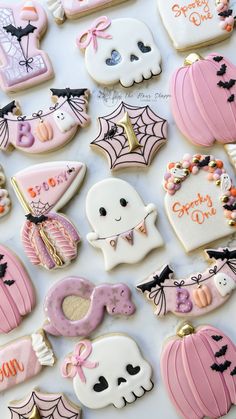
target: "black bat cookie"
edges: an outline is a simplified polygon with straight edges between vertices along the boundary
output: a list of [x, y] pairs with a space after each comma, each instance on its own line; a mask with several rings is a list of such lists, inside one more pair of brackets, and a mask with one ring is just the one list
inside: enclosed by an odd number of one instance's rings
[[159, 275], [155, 275], [153, 278], [153, 280], [139, 285], [137, 287], [140, 291], [144, 293], [145, 291], [150, 292], [151, 292], [151, 290], [157, 286], [159, 286], [163, 283], [164, 283], [166, 279], [169, 279], [171, 274], [173, 274], [173, 271], [167, 264], [163, 269]]
[[16, 37], [19, 42], [20, 42], [23, 37], [28, 35], [34, 32], [37, 28], [29, 23], [25, 28], [19, 27], [15, 27], [15, 26], [11, 24], [3, 27], [6, 31], [6, 32], [11, 34], [11, 35]]
[[51, 89], [52, 94], [55, 96], [60, 97], [64, 97], [68, 99], [71, 97], [77, 97], [84, 96], [87, 90], [88, 89], [74, 89], [66, 88], [64, 89]]
[[232, 259], [236, 259], [236, 250], [233, 250], [231, 251], [227, 248], [220, 251], [210, 250], [206, 250], [206, 252], [209, 257], [209, 258], [213, 258], [217, 260], [223, 260], [227, 259], [228, 260]]

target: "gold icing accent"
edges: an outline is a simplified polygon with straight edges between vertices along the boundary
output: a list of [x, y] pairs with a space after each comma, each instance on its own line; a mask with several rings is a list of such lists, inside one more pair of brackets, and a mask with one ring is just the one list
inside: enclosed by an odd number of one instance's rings
[[39, 413], [39, 411], [37, 407], [38, 406], [34, 406], [33, 410], [30, 416], [29, 415], [29, 419], [41, 419], [41, 417]]
[[129, 151], [131, 152], [140, 147], [142, 147], [139, 143], [134, 131], [128, 112], [125, 112], [124, 116], [121, 120], [117, 122], [117, 125], [122, 127], [124, 129], [129, 145]]
[[183, 338], [184, 337], [192, 334], [195, 333], [195, 330], [193, 326], [189, 323], [185, 323], [184, 325], [180, 326], [180, 327], [177, 331], [177, 335], [181, 338]]
[[57, 266], [63, 266], [64, 262], [63, 261], [57, 253], [56, 250], [55, 246], [52, 244], [42, 227], [39, 229], [39, 233], [49, 253], [52, 257]]
[[12, 177], [11, 180], [12, 185], [19, 200], [24, 210], [27, 214], [32, 212], [32, 210], [30, 206], [27, 202], [22, 193], [18, 185], [15, 177]]
[[203, 60], [203, 57], [196, 53], [192, 53], [188, 55], [185, 59], [184, 64], [185, 66], [189, 66], [193, 64], [198, 61]]

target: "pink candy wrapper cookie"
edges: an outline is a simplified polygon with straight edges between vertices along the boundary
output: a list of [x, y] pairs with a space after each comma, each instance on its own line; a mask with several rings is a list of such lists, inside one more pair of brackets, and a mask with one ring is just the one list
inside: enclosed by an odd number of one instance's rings
[[31, 87], [50, 79], [54, 76], [53, 70], [49, 59], [46, 53], [39, 49], [39, 42], [47, 28], [47, 17], [45, 12], [40, 3], [31, 0], [27, 0], [16, 4], [5, 2], [1, 2], [0, 7], [0, 58], [3, 65], [0, 70], [0, 84], [2, 89], [7, 92], [14, 92]]

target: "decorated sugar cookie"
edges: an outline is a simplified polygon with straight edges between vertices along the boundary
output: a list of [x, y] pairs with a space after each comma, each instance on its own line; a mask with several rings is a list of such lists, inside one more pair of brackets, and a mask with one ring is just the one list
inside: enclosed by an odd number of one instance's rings
[[92, 25], [85, 32], [81, 33], [77, 39], [77, 44], [80, 49], [85, 51], [85, 62], [86, 68], [90, 76], [98, 83], [104, 85], [113, 85], [119, 82], [125, 87], [130, 87], [135, 83], [139, 83], [161, 73], [161, 58], [160, 53], [156, 45], [152, 34], [149, 28], [141, 21], [131, 18], [123, 18], [110, 20], [108, 17], [102, 16], [94, 21]]
[[234, 233], [234, 228], [236, 224], [236, 190], [228, 174], [226, 173], [223, 162], [209, 155], [196, 155], [192, 156], [186, 153], [181, 161], [169, 164], [164, 179], [164, 189], [166, 190], [165, 205], [167, 214], [176, 234], [187, 252], [191, 251], [197, 248]]
[[75, 346], [74, 352], [65, 359], [62, 368], [62, 374], [64, 378], [73, 378], [73, 384], [76, 395], [82, 404], [91, 409], [97, 409], [112, 405], [118, 408], [122, 408], [140, 398], [147, 392], [152, 390], [153, 384], [151, 380], [152, 376], [152, 370], [150, 365], [142, 356], [136, 342], [126, 335], [122, 334], [108, 334], [91, 341], [87, 340], [81, 341]]
[[46, 110], [39, 110], [28, 116], [22, 115], [17, 102], [13, 101], [7, 105], [0, 109], [0, 124], [1, 128], [0, 135], [0, 150], [8, 150], [13, 147], [27, 153], [36, 154], [52, 151], [61, 147], [71, 140], [75, 135], [79, 127], [84, 127], [89, 123], [90, 119], [86, 112], [89, 92], [87, 89], [51, 89], [53, 97], [54, 104]]
[[149, 166], [154, 156], [159, 149], [167, 141], [167, 121], [161, 117], [157, 116], [149, 106], [143, 107], [137, 107], [121, 102], [119, 106], [110, 114], [104, 117], [99, 118], [99, 125], [100, 129], [99, 134], [95, 140], [91, 142], [91, 147], [100, 149], [107, 154], [110, 170], [116, 170], [124, 167]]
[[66, 205], [76, 192], [82, 182], [85, 175], [86, 169], [85, 164], [72, 161], [56, 162], [45, 163], [33, 166], [19, 172], [11, 179], [16, 194], [25, 211], [26, 217], [26, 221], [23, 227], [21, 235], [24, 251], [33, 265], [41, 265], [48, 269], [61, 268], [67, 265], [77, 257], [77, 246], [80, 240], [79, 234], [72, 223], [63, 215], [56, 213], [59, 209]]
[[205, 250], [206, 254], [213, 264], [203, 273], [196, 273], [185, 279], [176, 279], [173, 270], [167, 265], [152, 274], [142, 283], [137, 286], [137, 289], [143, 293], [147, 299], [152, 302], [155, 308], [155, 314], [158, 316], [165, 316], [169, 311], [178, 316], [199, 316], [211, 311], [225, 303], [236, 288], [236, 250], [227, 248], [224, 249], [220, 248], [216, 250]]
[[141, 260], [152, 250], [163, 245], [163, 241], [155, 225], [157, 217], [157, 212], [154, 204], [145, 205], [135, 189], [128, 183], [120, 179], [110, 178], [99, 182], [92, 187], [88, 193], [86, 201], [86, 211], [88, 219], [94, 231], [88, 234], [87, 238], [91, 245], [102, 250], [104, 257], [105, 265], [105, 269], [109, 270], [122, 263], [135, 263]]
[[8, 191], [3, 187], [5, 187], [6, 179], [3, 170], [2, 166], [0, 164], [0, 219], [4, 216], [10, 211], [11, 207], [11, 202]]
[[236, 170], [236, 148], [235, 144], [227, 144], [226, 146], [225, 144], [225, 149], [229, 157], [231, 163], [234, 168], [235, 172]]
[[44, 393], [37, 390], [33, 390], [28, 396], [23, 399], [19, 401], [12, 401], [8, 407], [10, 411], [12, 419], [20, 419], [24, 418], [35, 419], [81, 419], [81, 410], [79, 406], [77, 406], [68, 399], [61, 393]]
[[17, 257], [17, 256], [4, 246], [0, 245], [0, 333], [7, 333], [19, 326], [22, 321], [23, 316], [29, 314], [33, 309], [35, 305], [35, 292], [29, 276], [21, 262]]
[[232, 35], [234, 24], [234, 20], [233, 11], [230, 7], [230, 0], [205, 0], [201, 1], [183, 0], [165, 0], [167, 1], [157, 0], [160, 14], [164, 25], [176, 49], [181, 51], [197, 47], [207, 46], [222, 41]]
[[41, 330], [28, 336], [23, 337], [8, 343], [0, 348], [0, 374], [1, 378], [0, 383], [0, 392], [5, 391], [37, 375], [42, 370], [44, 366], [53, 366], [55, 362], [54, 354], [44, 332]]
[[236, 347], [229, 337], [225, 335], [222, 331], [211, 326], [203, 326], [196, 329], [190, 324], [185, 324], [178, 329], [177, 336], [170, 338], [164, 347], [161, 359], [161, 363], [162, 377], [170, 398], [175, 407], [182, 418], [187, 419], [191, 418], [202, 419], [206, 417], [217, 418], [222, 417], [228, 413], [232, 405], [236, 405]]
[[131, 290], [124, 284], [101, 284], [96, 286], [87, 280], [79, 277], [70, 277], [57, 282], [49, 291], [45, 299], [44, 309], [47, 319], [44, 329], [49, 333], [53, 335], [72, 336], [87, 336], [99, 326], [103, 319], [106, 310], [109, 315], [124, 315], [128, 316], [134, 314], [135, 307], [131, 300]]
[[43, 8], [39, 2], [28, 0], [15, 4], [1, 1], [0, 6], [0, 57], [2, 64], [0, 71], [0, 83], [1, 89], [7, 92], [14, 92], [25, 89], [51, 79], [54, 75], [51, 63], [47, 55], [43, 50], [39, 49], [39, 43], [47, 28], [47, 17]]
[[107, 7], [118, 4], [128, 0], [89, 0], [83, 1], [79, 0], [71, 0], [69, 3], [68, 0], [47, 0], [48, 8], [51, 12], [57, 24], [61, 24], [67, 19], [76, 19], [101, 9]]
[[203, 58], [196, 54], [190, 54], [185, 61], [185, 65], [176, 71], [173, 75], [171, 81], [171, 104], [175, 121], [180, 130], [193, 144], [202, 146], [212, 146], [215, 141], [222, 143], [232, 143], [236, 141], [236, 79], [235, 81], [236, 68], [233, 64], [221, 55], [211, 54], [205, 58]]

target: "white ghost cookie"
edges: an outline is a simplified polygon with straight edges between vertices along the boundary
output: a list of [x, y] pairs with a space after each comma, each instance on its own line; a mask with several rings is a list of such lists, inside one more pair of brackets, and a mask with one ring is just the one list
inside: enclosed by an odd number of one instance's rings
[[222, 297], [225, 297], [230, 294], [236, 288], [236, 284], [233, 278], [232, 278], [228, 275], [224, 273], [218, 273], [214, 278], [215, 285], [218, 291]]
[[138, 20], [130, 18], [125, 18], [110, 20], [104, 16], [94, 21], [91, 27], [80, 35], [77, 40], [77, 44], [80, 49], [85, 50], [85, 64], [88, 72], [93, 79], [97, 82], [104, 85], [113, 85], [119, 82], [125, 87], [130, 87], [135, 83], [139, 83], [161, 73], [161, 57], [150, 30], [144, 23]]
[[135, 263], [141, 260], [153, 249], [162, 245], [163, 241], [155, 225], [157, 214], [154, 204], [145, 205], [135, 189], [128, 183], [120, 179], [109, 178], [99, 182], [92, 187], [88, 193], [86, 201], [86, 211], [89, 222], [95, 231], [88, 234], [87, 238], [91, 245], [101, 249], [103, 253], [105, 261], [105, 269], [109, 270], [122, 263]]
[[71, 129], [76, 125], [76, 122], [72, 116], [67, 112], [63, 110], [60, 109], [56, 111], [53, 116], [54, 116], [54, 120], [59, 130], [63, 133], [65, 133]]

